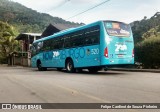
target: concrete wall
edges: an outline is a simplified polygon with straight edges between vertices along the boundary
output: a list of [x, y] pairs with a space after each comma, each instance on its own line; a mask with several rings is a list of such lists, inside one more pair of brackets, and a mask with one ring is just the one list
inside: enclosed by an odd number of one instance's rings
[[14, 65], [21, 65], [21, 58], [19, 57], [14, 57]]
[[21, 58], [21, 65], [24, 66], [28, 66], [28, 58]]

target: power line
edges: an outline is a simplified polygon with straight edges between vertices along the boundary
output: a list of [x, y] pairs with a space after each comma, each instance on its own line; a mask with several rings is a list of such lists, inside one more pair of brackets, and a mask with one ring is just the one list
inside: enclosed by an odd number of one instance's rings
[[61, 2], [61, 4], [59, 4], [56, 8], [56, 9], [64, 5], [71, 0], [63, 0], [65, 1]]
[[84, 13], [97, 7], [106, 3], [107, 2], [111, 1], [109, 0], [105, 0], [107, 1], [104, 1], [88, 9], [75, 15], [68, 18], [67, 20], [68, 20], [75, 17], [80, 15]]
[[70, 0], [65, 0], [61, 2], [59, 2], [61, 3], [57, 6], [53, 8], [49, 9], [49, 12], [56, 10], [64, 5], [68, 2], [70, 2]]

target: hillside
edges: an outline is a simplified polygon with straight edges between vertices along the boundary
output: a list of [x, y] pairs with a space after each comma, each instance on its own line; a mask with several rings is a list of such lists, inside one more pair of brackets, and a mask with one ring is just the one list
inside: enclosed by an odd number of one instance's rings
[[139, 68], [160, 68], [160, 12], [157, 12], [155, 15], [148, 19], [146, 17], [142, 20], [140, 21], [136, 21], [131, 24], [134, 36], [135, 46], [135, 62], [141, 63], [141, 67]]
[[144, 33], [145, 33], [150, 30], [150, 29], [155, 28], [160, 25], [160, 12], [157, 12], [156, 14], [151, 17], [152, 18], [147, 19], [146, 15], [144, 18], [145, 19], [143, 19], [140, 21], [136, 21], [132, 23], [131, 24], [134, 36], [135, 43], [140, 42], [144, 39], [142, 38]]
[[40, 13], [36, 11], [26, 7], [18, 3], [10, 1], [11, 0], [0, 0], [0, 21], [3, 21], [8, 23], [16, 27], [19, 32], [33, 32], [38, 33], [43, 31], [50, 23], [53, 24], [59, 23], [60, 24], [65, 24], [69, 26], [76, 26], [81, 24], [66, 21], [61, 18], [55, 17], [53, 17], [49, 15], [44, 13]]

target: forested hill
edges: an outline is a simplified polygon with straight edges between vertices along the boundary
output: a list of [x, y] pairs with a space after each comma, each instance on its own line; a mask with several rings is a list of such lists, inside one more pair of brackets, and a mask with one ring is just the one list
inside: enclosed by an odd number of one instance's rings
[[[51, 23], [54, 24], [58, 23], [60, 24], [64, 24], [68, 26], [74, 26], [80, 25], [80, 24], [67, 21], [63, 20], [62, 18], [54, 17], [44, 13], [40, 13], [36, 11], [26, 7], [18, 3], [14, 2], [13, 2], [10, 0], [0, 0], [0, 21], [6, 22], [12, 25], [20, 32], [34, 32], [36, 33], [43, 32], [46, 27]], [[157, 12], [154, 16], [148, 19], [145, 17], [140, 21], [136, 21], [132, 23], [131, 22], [135, 42], [138, 42], [143, 40], [142, 38], [143, 34], [153, 28], [154, 28], [160, 24], [160, 12]]]
[[0, 0], [0, 21], [3, 21], [8, 23], [16, 27], [19, 32], [36, 32], [34, 33], [42, 32], [50, 23], [54, 24], [58, 23], [61, 24], [65, 24], [69, 26], [71, 25], [76, 26], [81, 24], [66, 21], [61, 18], [55, 17], [53, 17], [49, 15], [44, 13], [40, 13], [36, 11], [26, 7], [18, 3], [14, 2], [10, 0]]
[[144, 33], [145, 33], [151, 30], [152, 29], [153, 29], [160, 26], [160, 12], [157, 12], [156, 14], [151, 17], [152, 18], [147, 19], [146, 15], [144, 18], [145, 19], [143, 19], [140, 21], [136, 21], [132, 23], [131, 24], [134, 36], [135, 43], [140, 42], [144, 39], [142, 38]]
[[152, 18], [147, 19], [147, 17], [144, 17], [144, 19], [140, 21], [136, 21], [131, 24], [134, 36], [135, 46], [135, 62], [141, 63], [140, 69], [141, 68], [160, 68], [160, 12], [157, 12], [156, 14], [151, 17]]

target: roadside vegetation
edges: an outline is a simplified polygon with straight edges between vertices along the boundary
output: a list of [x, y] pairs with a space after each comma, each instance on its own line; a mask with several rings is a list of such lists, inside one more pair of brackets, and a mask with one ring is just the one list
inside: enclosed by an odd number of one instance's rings
[[7, 63], [7, 60], [9, 56], [12, 52], [15, 52], [19, 50], [19, 45], [18, 41], [15, 40], [16, 31], [15, 31], [13, 27], [6, 23], [0, 21], [0, 63]]
[[135, 47], [135, 55], [136, 53], [135, 57], [136, 55], [135, 59], [136, 61], [142, 63], [143, 67], [146, 68], [160, 68], [160, 33], [155, 30], [157, 29], [151, 29], [151, 30], [144, 34], [143, 37], [144, 35], [144, 40], [141, 42], [136, 44]]
[[149, 19], [144, 18], [142, 21], [136, 22], [135, 23], [136, 25], [132, 27], [134, 35], [135, 41], [135, 61], [137, 65], [137, 62], [140, 67], [141, 65], [141, 68], [160, 68], [160, 23], [160, 14], [158, 13], [157, 12], [154, 16]]

